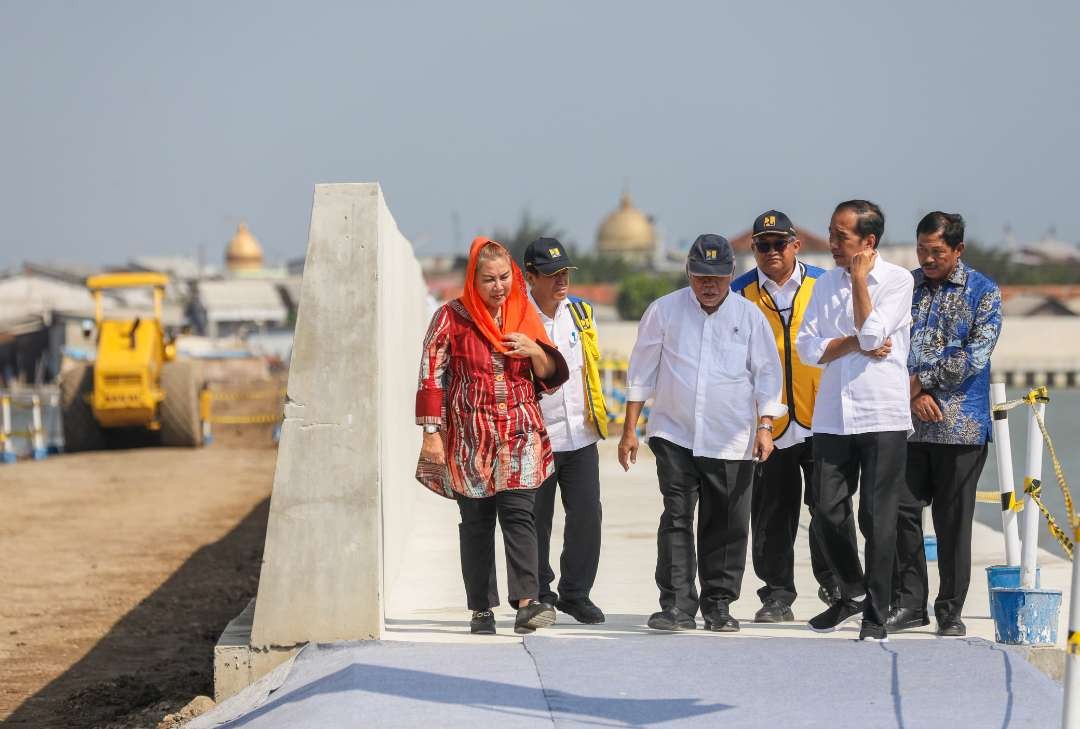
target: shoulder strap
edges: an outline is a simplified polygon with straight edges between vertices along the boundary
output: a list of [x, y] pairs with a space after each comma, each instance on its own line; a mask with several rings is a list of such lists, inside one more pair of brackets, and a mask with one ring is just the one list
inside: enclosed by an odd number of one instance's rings
[[568, 302], [574, 323], [579, 332], [591, 328], [591, 307], [583, 300], [576, 297], [569, 297]]

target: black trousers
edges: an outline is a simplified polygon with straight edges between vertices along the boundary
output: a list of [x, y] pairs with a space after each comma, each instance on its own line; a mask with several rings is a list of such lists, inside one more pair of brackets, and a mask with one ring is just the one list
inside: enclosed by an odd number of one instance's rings
[[[756, 592], [762, 601], [775, 600], [790, 606], [797, 596], [794, 581], [794, 550], [804, 497], [812, 516], [814, 508], [810, 498], [813, 473], [812, 438], [786, 448], [774, 450], [767, 460], [759, 465], [753, 488], [751, 508], [752, 558], [755, 573], [765, 584]], [[809, 538], [809, 546], [812, 570], [819, 584], [828, 589], [834, 588], [836, 583], [817, 538], [812, 531]]]
[[[849, 435], [815, 434], [813, 440], [815, 463], [812, 498], [815, 508], [811, 524], [844, 597], [851, 599], [867, 594], [864, 620], [883, 625], [888, 615], [895, 555], [898, 502], [901, 492], [905, 489], [906, 431], [891, 431]], [[852, 497], [861, 485], [858, 524], [865, 540], [866, 572], [862, 569], [854, 528]]]
[[909, 443], [907, 448], [906, 489], [901, 493], [897, 529], [893, 601], [901, 607], [924, 610], [928, 600], [928, 575], [923, 544], [922, 509], [929, 504], [937, 537], [938, 563], [940, 582], [934, 612], [937, 617], [960, 616], [970, 583], [972, 524], [976, 500], [977, 485], [987, 457], [987, 445], [953, 445], [922, 443]]
[[461, 517], [459, 532], [461, 564], [469, 610], [480, 610], [500, 605], [496, 575], [495, 546], [496, 517], [502, 529], [508, 576], [509, 602], [516, 609], [518, 600], [537, 597], [537, 542], [533, 511], [535, 489], [516, 489], [502, 491], [491, 497], [475, 499], [457, 495], [457, 501]]
[[[739, 598], [746, 557], [754, 464], [750, 461], [714, 459], [694, 456], [691, 450], [654, 436], [648, 443], [656, 458], [657, 473], [664, 506], [658, 530], [658, 556], [655, 577], [660, 593], [660, 607], [666, 610], [675, 607], [694, 616], [700, 607], [704, 614], [720, 603], [729, 604]], [[693, 529], [694, 513], [699, 501], [696, 552]], [[700, 581], [700, 599], [695, 584], [695, 571]]]
[[[558, 597], [571, 600], [588, 598], [597, 573], [601, 544], [602, 505], [600, 499], [598, 446], [594, 443], [578, 450], [554, 453], [556, 471], [538, 489], [534, 506], [539, 556], [539, 600], [553, 604]], [[550, 564], [550, 544], [556, 487], [558, 485], [565, 514], [563, 548], [560, 560], [560, 576], [557, 594], [550, 589], [555, 576]]]

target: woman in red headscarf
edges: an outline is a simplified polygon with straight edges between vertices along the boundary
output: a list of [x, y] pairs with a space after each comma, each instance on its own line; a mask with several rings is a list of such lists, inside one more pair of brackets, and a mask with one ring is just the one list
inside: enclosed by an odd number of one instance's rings
[[500, 604], [495, 569], [494, 531], [497, 518], [503, 532], [511, 604], [517, 609], [514, 632], [527, 633], [555, 622], [554, 607], [538, 602], [538, 555], [533, 509], [535, 491], [553, 471], [553, 457], [537, 395], [557, 388], [569, 377], [565, 360], [551, 342], [528, 297], [522, 273], [501, 243], [478, 237], [472, 242], [463, 296], [444, 305], [435, 313], [425, 338], [416, 403], [416, 422], [425, 427], [416, 478], [431, 490], [457, 501], [461, 517], [459, 529], [461, 561], [473, 633], [494, 634], [496, 626], [491, 608]]

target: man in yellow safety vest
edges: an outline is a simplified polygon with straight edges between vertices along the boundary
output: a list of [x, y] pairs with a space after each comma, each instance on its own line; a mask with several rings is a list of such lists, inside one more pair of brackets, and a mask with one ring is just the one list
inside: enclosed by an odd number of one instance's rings
[[[533, 301], [550, 338], [565, 357], [571, 377], [560, 389], [543, 397], [540, 402], [548, 435], [555, 455], [555, 472], [538, 489], [534, 509], [538, 539], [540, 599], [585, 624], [604, 623], [604, 612], [590, 600], [600, 554], [602, 517], [597, 441], [607, 436], [607, 412], [601, 387], [599, 367], [600, 352], [591, 304], [568, 293], [572, 267], [569, 255], [560, 242], [553, 238], [540, 238], [530, 244], [524, 255], [524, 266]], [[554, 576], [549, 557], [556, 485], [558, 485], [565, 512], [564, 537], [557, 594], [551, 589]]]
[[[794, 580], [794, 548], [803, 500], [803, 478], [807, 486], [805, 499], [808, 506], [813, 464], [810, 425], [822, 369], [804, 364], [795, 350], [794, 341], [817, 279], [824, 270], [797, 260], [801, 242], [791, 221], [782, 211], [770, 210], [757, 217], [753, 225], [752, 246], [757, 266], [733, 281], [732, 289], [756, 304], [765, 315], [774, 333], [784, 372], [783, 402], [788, 408], [787, 414], [774, 420], [774, 454], [761, 465], [754, 485], [751, 505], [752, 559], [755, 573], [765, 584], [757, 591], [763, 605], [755, 616], [755, 622], [774, 623], [795, 620], [791, 607], [796, 595]], [[829, 605], [839, 597], [839, 591], [816, 539], [810, 536], [811, 567], [819, 584], [819, 597]]]

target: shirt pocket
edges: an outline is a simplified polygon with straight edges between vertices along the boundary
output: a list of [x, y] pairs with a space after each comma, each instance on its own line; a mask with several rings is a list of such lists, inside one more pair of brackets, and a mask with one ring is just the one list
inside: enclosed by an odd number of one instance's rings
[[748, 358], [748, 344], [740, 342], [727, 342], [717, 349], [713, 360], [712, 375], [721, 380], [743, 380], [747, 378], [748, 372], [747, 362]]

